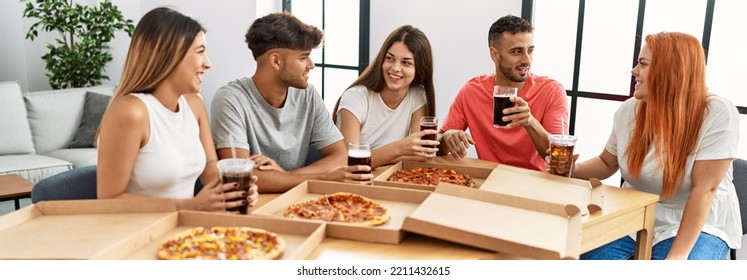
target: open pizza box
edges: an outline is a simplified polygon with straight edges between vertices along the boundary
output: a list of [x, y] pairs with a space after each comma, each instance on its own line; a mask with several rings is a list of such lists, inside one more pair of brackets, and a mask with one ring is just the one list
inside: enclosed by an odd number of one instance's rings
[[558, 204], [463, 187], [442, 182], [431, 195], [422, 203], [420, 207], [406, 218], [403, 228], [407, 231], [500, 253], [518, 258], [543, 259], [578, 259], [580, 254], [582, 224], [580, 210], [573, 204]]
[[379, 202], [384, 207], [388, 209], [390, 217], [389, 221], [381, 225], [375, 226], [363, 226], [337, 222], [327, 222], [326, 233], [328, 237], [360, 241], [393, 244], [399, 244], [405, 236], [402, 225], [406, 217], [415, 210], [430, 193], [426, 191], [363, 185], [323, 181], [309, 180], [291, 189], [251, 213], [257, 215], [263, 215], [285, 219], [298, 220], [284, 217], [283, 213], [290, 205], [316, 199], [324, 195], [340, 192], [345, 192], [357, 194]]
[[186, 211], [177, 211], [172, 201], [167, 199], [114, 199], [112, 200], [91, 200], [47, 201], [37, 203], [0, 217], [0, 259], [157, 259], [156, 250], [161, 243], [181, 231], [198, 226], [246, 226], [260, 228], [277, 233], [286, 241], [286, 250], [280, 259], [306, 259], [324, 239], [326, 225], [315, 222], [279, 220], [265, 217]]
[[424, 168], [433, 167], [450, 169], [462, 174], [468, 174], [475, 182], [476, 188], [480, 188], [492, 172], [493, 168], [458, 165], [443, 164], [426, 162], [408, 161], [401, 161], [384, 171], [375, 178], [374, 179], [374, 185], [394, 187], [431, 191], [435, 190], [436, 186], [424, 185], [410, 183], [394, 182], [387, 181], [394, 173], [400, 170], [405, 170], [418, 167]]
[[588, 216], [589, 213], [594, 213], [602, 210], [604, 203], [604, 192], [603, 188], [598, 188], [603, 185], [598, 179], [592, 179], [588, 181], [579, 179], [558, 176], [543, 172], [505, 165], [500, 165], [495, 168], [493, 172], [485, 181], [481, 190], [490, 191], [515, 196], [562, 204], [572, 204], [577, 206], [581, 211], [582, 216]]

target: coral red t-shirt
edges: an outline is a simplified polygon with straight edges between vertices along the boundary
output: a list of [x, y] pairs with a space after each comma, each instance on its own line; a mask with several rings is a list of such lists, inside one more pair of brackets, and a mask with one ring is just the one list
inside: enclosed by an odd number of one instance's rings
[[[545, 161], [538, 153], [526, 129], [520, 126], [509, 129], [493, 127], [493, 91], [495, 74], [485, 74], [471, 79], [462, 87], [451, 106], [441, 128], [441, 132], [453, 129], [464, 130], [469, 128], [479, 159], [535, 170], [546, 171]], [[567, 134], [569, 117], [568, 103], [565, 90], [562, 84], [547, 77], [529, 74], [524, 87], [517, 95], [527, 101], [532, 114], [550, 134], [559, 134], [564, 125]]]

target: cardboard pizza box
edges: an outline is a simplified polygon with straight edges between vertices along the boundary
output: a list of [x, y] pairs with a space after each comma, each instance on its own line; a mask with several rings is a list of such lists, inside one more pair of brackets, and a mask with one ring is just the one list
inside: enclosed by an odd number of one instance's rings
[[322, 222], [310, 221], [284, 220], [267, 217], [248, 215], [231, 215], [207, 212], [189, 211], [180, 211], [176, 225], [154, 239], [138, 250], [126, 257], [126, 259], [157, 259], [156, 253], [159, 246], [165, 241], [182, 232], [198, 226], [244, 226], [264, 229], [275, 233], [282, 237], [286, 244], [286, 248], [280, 259], [297, 260], [305, 259], [320, 245], [324, 238], [326, 226]]
[[536, 259], [579, 259], [581, 243], [581, 216], [579, 208], [571, 204], [563, 205], [463, 187], [442, 182], [431, 195], [411, 214], [406, 218], [403, 227], [406, 231], [415, 233], [513, 256]]
[[376, 201], [389, 210], [390, 220], [384, 224], [377, 226], [361, 226], [338, 222], [326, 222], [327, 226], [326, 231], [327, 237], [331, 237], [358, 241], [394, 244], [399, 244], [406, 234], [402, 229], [402, 225], [406, 217], [415, 210], [430, 193], [426, 191], [352, 184], [324, 181], [308, 180], [291, 189], [252, 212], [252, 214], [270, 216], [284, 219], [299, 220], [284, 217], [283, 213], [290, 205], [316, 199], [324, 195], [340, 192], [348, 192], [364, 196]]
[[496, 192], [509, 195], [527, 198], [561, 204], [572, 204], [577, 206], [581, 210], [582, 216], [586, 216], [590, 213], [602, 210], [604, 198], [604, 191], [598, 186], [603, 186], [599, 180], [593, 179], [588, 181], [579, 179], [562, 177], [543, 172], [505, 165], [498, 165], [482, 185], [481, 190]]
[[425, 168], [432, 167], [451, 169], [463, 174], [469, 175], [476, 182], [476, 188], [480, 188], [493, 171], [493, 168], [473, 166], [452, 164], [448, 164], [428, 162], [406, 161], [401, 161], [387, 169], [377, 176], [374, 180], [374, 185], [422, 190], [431, 191], [435, 190], [436, 186], [396, 182], [391, 182], [387, 180], [395, 173], [400, 170], [404, 170], [419, 167]]
[[285, 221], [241, 215], [203, 213], [187, 211], [177, 211], [171, 199], [131, 199], [48, 201], [40, 202], [0, 217], [0, 259], [116, 259], [133, 258], [152, 259], [156, 258], [155, 249], [147, 251], [160, 245], [159, 241], [171, 236], [180, 229], [198, 225], [253, 226], [276, 232], [286, 239], [288, 246], [282, 258], [295, 259], [302, 259], [308, 256], [321, 242], [324, 236], [325, 224], [302, 221]]

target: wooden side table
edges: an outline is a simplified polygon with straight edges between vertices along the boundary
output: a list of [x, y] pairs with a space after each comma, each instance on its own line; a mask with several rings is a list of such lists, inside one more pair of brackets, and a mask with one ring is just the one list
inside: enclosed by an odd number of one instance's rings
[[16, 210], [20, 209], [20, 199], [25, 198], [29, 198], [33, 187], [33, 183], [22, 177], [18, 175], [14, 174], [10, 174], [6, 175], [0, 175], [0, 201], [14, 200]]

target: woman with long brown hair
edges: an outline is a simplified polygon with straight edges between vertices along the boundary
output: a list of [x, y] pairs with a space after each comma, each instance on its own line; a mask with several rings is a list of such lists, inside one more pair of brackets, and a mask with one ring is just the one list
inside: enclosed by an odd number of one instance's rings
[[[741, 221], [738, 202], [732, 179], [732, 161], [736, 157], [739, 128], [739, 116], [735, 106], [730, 101], [707, 92], [705, 54], [700, 42], [691, 35], [675, 32], [663, 32], [647, 36], [639, 54], [638, 62], [632, 72], [636, 82], [634, 97], [624, 102], [615, 114], [613, 130], [604, 150], [598, 157], [575, 164], [573, 178], [607, 178], [619, 169], [625, 182], [623, 187], [661, 195], [656, 208], [652, 259], [725, 259], [729, 249], [741, 247]], [[630, 236], [623, 238], [581, 255], [581, 259], [631, 259], [634, 253], [635, 241]]]
[[[199, 93], [204, 72], [211, 66], [206, 53], [205, 32], [201, 25], [191, 18], [168, 8], [157, 8], [144, 15], [138, 24], [133, 35], [120, 82], [109, 106], [102, 119], [98, 141], [97, 193], [99, 198], [159, 197], [173, 199], [177, 208], [210, 211], [223, 211], [227, 209], [255, 203], [258, 195], [255, 183], [248, 191], [235, 191], [235, 183], [220, 184], [217, 168], [217, 155], [212, 138], [206, 109]], [[199, 178], [204, 187], [198, 194], [194, 196], [195, 182]]]
[[422, 161], [435, 155], [437, 148], [428, 148], [423, 145], [437, 146], [439, 142], [432, 140], [421, 140], [422, 136], [436, 134], [436, 130], [420, 131], [420, 116], [435, 116], [435, 94], [433, 78], [433, 60], [431, 47], [426, 35], [420, 30], [407, 24], [396, 29], [387, 37], [375, 58], [357, 80], [342, 94], [333, 111], [333, 119], [345, 138], [346, 143], [358, 143], [362, 141], [370, 144], [371, 152], [371, 167], [375, 168], [379, 166], [398, 162], [405, 159]]

